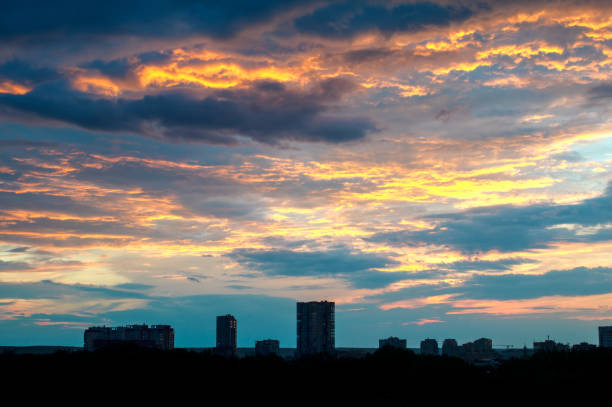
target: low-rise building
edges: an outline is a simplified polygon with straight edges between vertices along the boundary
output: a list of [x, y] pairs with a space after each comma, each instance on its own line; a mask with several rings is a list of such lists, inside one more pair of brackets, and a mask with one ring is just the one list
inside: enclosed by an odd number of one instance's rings
[[143, 324], [141, 325], [132, 325], [116, 327], [91, 327], [84, 331], [84, 346], [85, 350], [93, 351], [101, 348], [126, 344], [138, 345], [138, 346], [163, 350], [169, 350], [174, 349], [174, 329], [169, 325], [155, 325], [149, 326]]
[[392, 336], [385, 339], [380, 339], [379, 342], [379, 348], [388, 347], [403, 349], [407, 349], [407, 343], [406, 339], [401, 339]]
[[582, 342], [578, 344], [574, 344], [571, 349], [573, 351], [571, 352], [582, 351], [587, 351], [597, 349], [597, 346], [586, 342]]
[[555, 342], [556, 341], [548, 339], [540, 342], [534, 342], [533, 345], [534, 353], [541, 352], [562, 352], [569, 351], [570, 349], [569, 345]]
[[280, 354], [280, 344], [279, 340], [269, 339], [264, 340], [256, 341], [255, 348], [255, 354], [258, 356], [268, 356], [272, 355], [279, 356]]

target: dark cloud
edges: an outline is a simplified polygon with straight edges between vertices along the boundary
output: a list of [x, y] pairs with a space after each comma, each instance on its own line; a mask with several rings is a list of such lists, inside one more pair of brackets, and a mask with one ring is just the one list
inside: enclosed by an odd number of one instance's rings
[[406, 278], [406, 273], [396, 272], [391, 273], [376, 271], [375, 269], [397, 264], [395, 260], [377, 255], [352, 251], [344, 247], [324, 251], [302, 252], [283, 249], [273, 250], [261, 250], [235, 249], [229, 256], [242, 265], [252, 270], [259, 271], [270, 276], [292, 276], [331, 277], [344, 279], [357, 288], [379, 288]]
[[489, 275], [476, 275], [461, 288], [462, 295], [468, 298], [490, 298], [503, 300], [510, 299], [519, 299], [558, 295], [563, 296], [581, 296], [603, 294], [612, 292], [612, 268], [599, 267], [595, 268], [578, 267], [570, 270], [551, 271], [541, 275], [509, 274], [493, 276]]
[[121, 247], [126, 245], [133, 239], [129, 238], [119, 238], [115, 237], [103, 238], [89, 238], [77, 237], [77, 236], [59, 239], [53, 236], [49, 237], [32, 236], [22, 235], [11, 233], [5, 234], [0, 231], [0, 240], [11, 243], [16, 244], [43, 245], [52, 246], [58, 248], [73, 248], [77, 247], [81, 248], [98, 246]]
[[194, 197], [193, 194], [189, 194], [181, 198], [181, 203], [187, 208], [196, 213], [210, 215], [220, 218], [245, 219], [259, 219], [264, 218], [263, 209], [257, 205], [254, 201], [218, 200], [204, 200], [208, 198], [205, 196]]
[[133, 71], [135, 65], [126, 58], [122, 58], [109, 61], [99, 60], [95, 60], [81, 65], [81, 67], [89, 69], [94, 69], [106, 76], [112, 78], [126, 79], [129, 78], [136, 79], [136, 76]]
[[604, 82], [592, 87], [587, 90], [586, 95], [589, 100], [594, 101], [607, 101], [612, 99], [612, 82]]
[[230, 256], [243, 265], [251, 269], [263, 272], [270, 275], [297, 276], [321, 276], [355, 272], [384, 267], [395, 262], [387, 258], [369, 254], [359, 253], [352, 253], [348, 248], [342, 248], [324, 251], [310, 252], [300, 252], [288, 250], [261, 250], [235, 249]]
[[446, 123], [451, 119], [451, 116], [459, 109], [454, 108], [452, 109], [443, 109], [438, 112], [435, 116], [435, 119], [440, 121]]
[[114, 59], [110, 60], [98, 59], [81, 64], [80, 67], [82, 68], [95, 70], [105, 76], [116, 79], [134, 81], [138, 81], [138, 77], [134, 71], [142, 64], [159, 64], [169, 62], [172, 58], [172, 52], [164, 51], [149, 51], [151, 52], [141, 53], [135, 57]]
[[[107, 187], [122, 188], [136, 187], [141, 188], [151, 194], [180, 190], [185, 189], [185, 195], [203, 190], [210, 195], [220, 194], [225, 195], [229, 194], [236, 184], [228, 180], [222, 180], [207, 173], [199, 174], [192, 171], [185, 171], [174, 168], [156, 168], [141, 162], [118, 161], [107, 165], [102, 168], [94, 168], [87, 166], [85, 162], [74, 162], [80, 171], [72, 176], [80, 181], [93, 183]], [[202, 196], [196, 198], [202, 200]]]
[[346, 62], [355, 64], [380, 60], [392, 56], [396, 51], [384, 48], [371, 48], [367, 49], [346, 52], [348, 53], [343, 54], [343, 57]]
[[349, 1], [345, 2], [334, 2], [328, 5], [317, 9], [310, 14], [295, 19], [295, 26], [298, 31], [325, 37], [343, 38], [370, 31], [377, 31], [385, 35], [391, 35], [397, 32], [405, 31], [409, 32], [422, 30], [428, 26], [446, 26], [453, 22], [463, 21], [472, 16], [474, 12], [468, 8], [457, 5], [442, 5], [431, 2], [420, 2], [408, 4], [385, 5], [381, 4], [371, 4], [361, 1], [357, 2]]
[[42, 216], [24, 221], [12, 221], [10, 229], [14, 232], [21, 232], [25, 234], [39, 234], [44, 235], [48, 233], [65, 232], [63, 233], [82, 235], [93, 234], [118, 236], [119, 235], [128, 237], [136, 234], [139, 235], [146, 233], [147, 229], [129, 224], [130, 223], [119, 221], [106, 221], [63, 219], [53, 219]]
[[181, 271], [177, 273], [184, 276], [185, 276], [186, 280], [195, 283], [200, 283], [202, 279], [203, 280], [209, 278], [208, 276], [198, 273], [189, 272], [185, 271]]
[[7, 261], [0, 260], [0, 272], [6, 271], [25, 270], [32, 268], [29, 264], [25, 262], [21, 262]]
[[148, 64], [162, 63], [170, 61], [172, 57], [172, 52], [158, 51], [150, 51], [148, 52], [142, 53], [138, 55], [138, 58], [141, 63]]
[[236, 284], [232, 285], [227, 285], [226, 288], [229, 288], [237, 290], [243, 290], [252, 289], [253, 287], [245, 285], [239, 285]]
[[15, 59], [6, 62], [0, 65], [0, 80], [4, 79], [14, 81], [23, 84], [31, 85], [45, 81], [59, 79], [61, 75], [53, 69], [45, 67], [35, 67], [24, 61]]
[[8, 252], [13, 253], [21, 253], [25, 252], [30, 249], [29, 248], [28, 246], [20, 246], [22, 247], [18, 247], [8, 250]]
[[184, 37], [201, 34], [217, 37], [229, 37], [249, 26], [268, 20], [278, 13], [296, 6], [300, 1], [287, 0], [279, 1], [254, 2], [246, 0], [231, 0], [220, 2], [183, 1], [179, 3], [169, 0], [138, 0], [127, 2], [116, 0], [105, 1], [104, 4], [83, 2], [75, 0], [59, 0], [51, 3], [43, 0], [25, 0], [3, 4], [3, 12], [0, 16], [0, 40], [23, 40], [47, 42], [59, 37], [67, 39], [74, 36], [86, 36], [90, 38], [124, 36], [169, 37]]
[[361, 139], [368, 133], [376, 130], [375, 125], [368, 119], [356, 117], [345, 117], [330, 113], [330, 108], [345, 94], [352, 91], [357, 86], [350, 80], [342, 77], [323, 80], [304, 92], [289, 89], [278, 83], [261, 82], [246, 90], [229, 90], [218, 92], [201, 100], [186, 93], [178, 92], [145, 96], [141, 99], [120, 99], [113, 100], [98, 98], [71, 89], [68, 83], [61, 81], [45, 84], [24, 95], [0, 95], [0, 105], [11, 110], [49, 120], [60, 121], [91, 130], [111, 132], [132, 132], [151, 137], [168, 140], [228, 144], [236, 142], [236, 136], [245, 136], [261, 142], [273, 144], [285, 140], [337, 143]]
[[4, 210], [25, 210], [45, 212], [70, 213], [70, 214], [84, 216], [98, 216], [108, 214], [106, 211], [77, 201], [69, 197], [52, 195], [47, 195], [32, 193], [20, 193], [4, 192], [0, 191], [0, 202], [2, 202], [0, 209], [0, 213]]
[[263, 242], [268, 246], [272, 246], [281, 247], [289, 249], [293, 249], [298, 248], [312, 244], [316, 244], [316, 240], [288, 240], [282, 237], [278, 236], [268, 236], [263, 239]]
[[566, 241], [583, 242], [606, 241], [612, 237], [611, 231], [604, 228], [592, 234], [577, 234], [575, 230], [562, 227], [553, 227], [558, 225], [575, 224], [586, 226], [604, 225], [612, 221], [612, 186], [608, 186], [604, 194], [600, 197], [589, 199], [578, 204], [568, 205], [541, 204], [523, 207], [507, 206], [481, 207], [457, 213], [432, 215], [427, 218], [439, 222], [433, 230], [415, 231], [383, 232], [366, 239], [373, 242], [383, 242], [398, 246], [415, 246], [429, 244], [451, 247], [466, 253], [486, 252], [492, 250], [506, 252], [544, 248], [555, 242]]
[[432, 284], [414, 286], [391, 292], [378, 294], [367, 299], [385, 302], [391, 302], [411, 298], [415, 298], [453, 294], [455, 299], [479, 299], [502, 300], [528, 299], [549, 296], [585, 296], [612, 293], [612, 268], [604, 267], [590, 268], [578, 267], [573, 269], [563, 270], [554, 270], [540, 275], [526, 274], [475, 274], [459, 285], [453, 285], [443, 282]]
[[528, 263], [535, 263], [538, 261], [524, 258], [514, 258], [512, 259], [505, 259], [494, 261], [486, 261], [482, 260], [470, 261], [458, 261], [443, 266], [450, 269], [461, 272], [472, 271], [507, 271], [513, 267], [511, 266]]
[[146, 284], [134, 283], [125, 283], [123, 284], [119, 284], [114, 286], [114, 288], [116, 288], [126, 290], [137, 290], [135, 291], [144, 290], [149, 290], [153, 288], [154, 288], [154, 286]]
[[321, 290], [329, 287], [322, 285], [313, 284], [311, 285], [301, 285], [297, 284], [299, 285], [292, 285], [287, 287], [287, 289], [294, 290]]
[[393, 283], [411, 278], [410, 274], [403, 272], [382, 272], [372, 270], [368, 270], [339, 276], [349, 282], [351, 286], [357, 289], [371, 289], [384, 288]]
[[133, 290], [133, 289], [126, 290], [100, 286], [74, 285], [58, 283], [48, 280], [44, 280], [39, 282], [25, 283], [18, 283], [0, 282], [0, 298], [44, 299], [62, 299], [69, 296], [88, 298], [128, 299], [139, 299], [146, 298], [146, 295]]

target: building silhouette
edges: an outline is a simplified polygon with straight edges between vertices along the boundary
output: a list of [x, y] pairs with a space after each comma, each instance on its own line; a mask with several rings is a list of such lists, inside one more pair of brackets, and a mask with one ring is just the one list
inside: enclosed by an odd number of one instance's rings
[[473, 342], [473, 349], [475, 352], [482, 353], [488, 353], [493, 351], [492, 344], [492, 339], [488, 338], [479, 338]]
[[335, 350], [335, 302], [322, 301], [320, 302], [297, 302], [297, 356], [320, 354], [332, 354]]
[[446, 356], [453, 357], [460, 357], [461, 355], [461, 351], [459, 346], [456, 340], [454, 339], [446, 339], [443, 341], [442, 348], [442, 354]]
[[420, 342], [420, 353], [424, 355], [439, 355], [439, 351], [438, 344], [436, 339], [435, 339], [428, 338]]
[[235, 356], [237, 349], [237, 321], [233, 315], [227, 314], [221, 316], [217, 316], [216, 321], [216, 346], [215, 350], [217, 354], [225, 356]]
[[480, 338], [474, 341], [465, 343], [461, 347], [461, 357], [468, 361], [473, 361], [485, 359], [492, 359], [498, 356], [493, 349], [492, 344], [492, 339], [488, 338]]
[[406, 339], [400, 339], [396, 337], [387, 337], [389, 338], [379, 340], [379, 348], [382, 348], [387, 346], [390, 347], [402, 349], [406, 349], [407, 347]]
[[598, 328], [599, 334], [599, 347], [610, 348], [612, 348], [612, 326], [602, 326]]
[[273, 355], [280, 356], [280, 345], [279, 340], [269, 339], [264, 340], [256, 341], [255, 348], [255, 354], [259, 356], [268, 356]]
[[132, 325], [116, 327], [91, 327], [85, 330], [84, 335], [84, 346], [85, 350], [93, 351], [98, 349], [126, 344], [136, 345], [143, 347], [164, 350], [169, 350], [174, 349], [174, 329], [169, 325], [155, 325], [149, 326], [144, 324], [140, 325]]
[[537, 342], [533, 342], [533, 348], [534, 352], [560, 352], [569, 351], [570, 349], [569, 345], [564, 344], [555, 342], [554, 340], [546, 339], [545, 341]]
[[571, 349], [573, 351], [571, 352], [582, 351], [588, 351], [596, 349], [597, 347], [596, 345], [590, 344], [586, 342], [582, 342], [578, 344], [574, 344]]

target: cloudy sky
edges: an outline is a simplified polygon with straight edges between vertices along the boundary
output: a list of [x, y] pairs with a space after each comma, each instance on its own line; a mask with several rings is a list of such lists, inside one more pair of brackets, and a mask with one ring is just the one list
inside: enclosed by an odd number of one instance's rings
[[546, 336], [565, 342], [596, 341], [597, 325], [612, 325], [612, 7], [608, 1], [268, 1], [226, 0], [221, 2], [107, 1], [94, 7], [89, 2], [25, 0], [4, 5], [0, 18], [0, 345], [82, 344], [83, 328], [96, 324], [167, 323], [176, 327], [176, 346], [214, 346], [214, 315], [232, 313], [238, 318], [238, 346], [253, 346], [255, 339], [278, 338], [283, 346], [295, 346], [295, 301], [328, 299], [336, 302], [336, 345], [375, 347], [379, 338], [391, 335], [407, 338], [412, 347], [425, 337], [456, 338], [460, 343], [486, 335], [497, 345], [523, 346]]

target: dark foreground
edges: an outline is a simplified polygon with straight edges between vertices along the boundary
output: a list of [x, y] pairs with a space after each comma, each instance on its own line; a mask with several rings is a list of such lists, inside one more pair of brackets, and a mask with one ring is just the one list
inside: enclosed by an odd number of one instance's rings
[[137, 401], [141, 404], [169, 399], [181, 405], [196, 397], [196, 405], [212, 404], [213, 399], [224, 399], [231, 404], [235, 402], [280, 401], [290, 405], [316, 402], [321, 405], [389, 401], [398, 401], [402, 405], [422, 405], [466, 401], [481, 404], [498, 404], [511, 401], [526, 404], [536, 401], [580, 398], [584, 401], [596, 393], [608, 392], [612, 384], [612, 350], [597, 349], [593, 351], [537, 354], [527, 359], [514, 359], [502, 362], [496, 367], [473, 366], [457, 358], [419, 356], [409, 351], [383, 349], [362, 359], [342, 359], [321, 357], [287, 361], [276, 357], [260, 358], [226, 359], [212, 355], [178, 350], [166, 352], [134, 348], [123, 348], [93, 352], [58, 352], [52, 355], [0, 355], [0, 366], [5, 397], [12, 392], [19, 392], [22, 400], [43, 395], [50, 400], [66, 397], [101, 402], [118, 398], [124, 402]]

